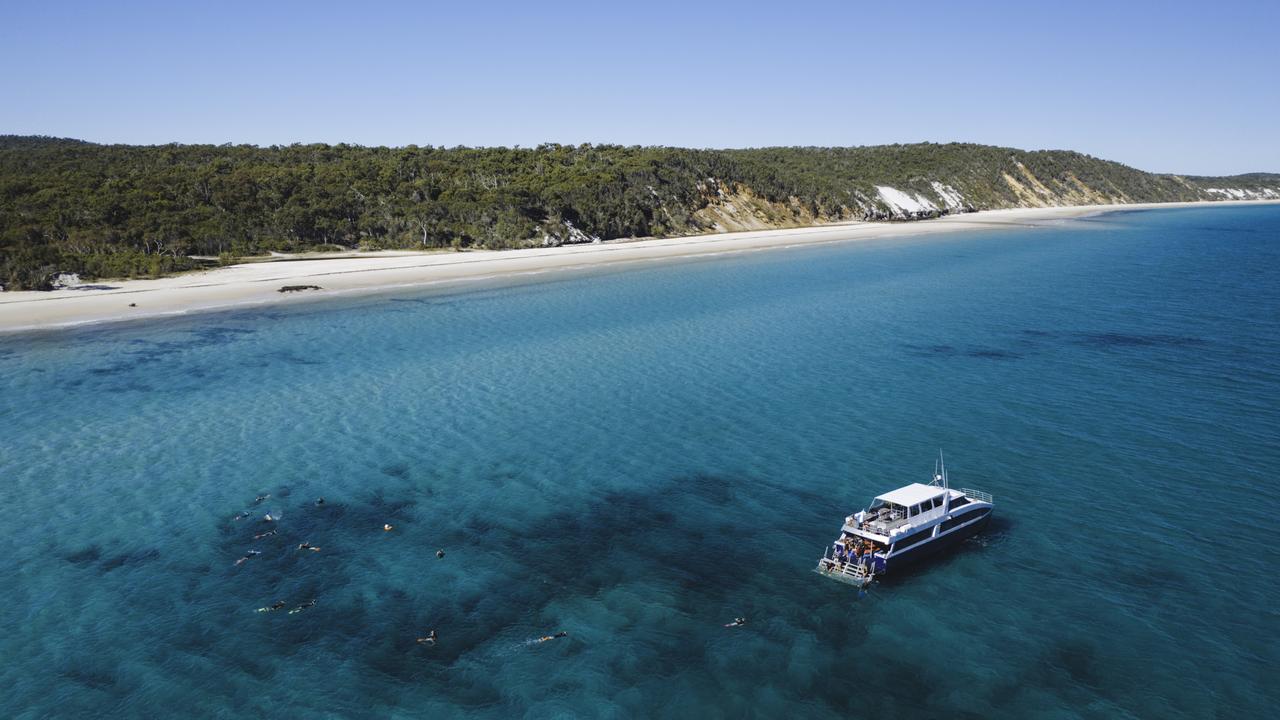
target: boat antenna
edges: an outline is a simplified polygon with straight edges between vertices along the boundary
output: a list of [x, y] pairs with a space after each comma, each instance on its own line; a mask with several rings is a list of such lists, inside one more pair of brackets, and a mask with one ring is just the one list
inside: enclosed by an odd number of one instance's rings
[[941, 447], [939, 450], [939, 457], [937, 463], [939, 470], [936, 474], [936, 480], [940, 480], [942, 488], [947, 491], [943, 495], [943, 511], [944, 515], [950, 512], [950, 502], [951, 498], [949, 490], [949, 485], [947, 475], [945, 468], [945, 461]]

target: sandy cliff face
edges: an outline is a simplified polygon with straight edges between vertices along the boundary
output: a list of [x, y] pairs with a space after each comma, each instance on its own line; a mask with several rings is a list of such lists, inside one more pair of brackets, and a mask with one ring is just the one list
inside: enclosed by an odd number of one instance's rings
[[[1167, 186], [1145, 193], [1126, 192], [1107, 179], [1085, 181], [1074, 169], [1063, 169], [1055, 178], [1037, 174], [1025, 164], [1010, 157], [1010, 163], [992, 178], [968, 177], [916, 178], [907, 183], [883, 184], [848, 189], [847, 201], [833, 210], [820, 208], [793, 196], [782, 200], [772, 200], [743, 183], [708, 177], [697, 184], [696, 193], [701, 206], [691, 211], [678, 207], [675, 198], [664, 202], [661, 195], [651, 188], [661, 216], [667, 220], [669, 234], [748, 231], [809, 226], [826, 223], [859, 220], [908, 221], [987, 209], [1034, 208], [1197, 200], [1280, 200], [1280, 187], [1207, 187], [1179, 176], [1163, 176], [1161, 180], [1177, 190], [1171, 197]], [[580, 232], [555, 238], [553, 245], [600, 241]]]
[[1280, 192], [1273, 188], [1246, 189], [1242, 188], [1205, 188], [1205, 192], [1216, 196], [1220, 199], [1241, 200], [1261, 200], [1280, 199]]
[[1280, 187], [1207, 187], [1179, 176], [1160, 176], [1165, 186], [1142, 193], [1127, 192], [1108, 179], [1084, 180], [1073, 169], [1063, 169], [1054, 177], [1039, 176], [1021, 161], [1010, 157], [1010, 163], [993, 178], [913, 178], [909, 183], [871, 185], [869, 193], [860, 188], [850, 189], [848, 201], [835, 212], [817, 210], [793, 196], [783, 203], [767, 199], [746, 185], [709, 178], [698, 186], [705, 205], [692, 214], [695, 230], [726, 232], [790, 227], [860, 219], [898, 221], [921, 219], [979, 210], [1024, 207], [1031, 208], [1199, 200], [1280, 200]]
[[749, 187], [735, 183], [725, 183], [712, 178], [699, 185], [699, 190], [707, 205], [693, 213], [694, 220], [702, 229], [717, 232], [728, 232], [804, 226], [840, 220], [842, 216], [817, 213], [793, 196], [784, 202], [771, 201], [759, 196]]

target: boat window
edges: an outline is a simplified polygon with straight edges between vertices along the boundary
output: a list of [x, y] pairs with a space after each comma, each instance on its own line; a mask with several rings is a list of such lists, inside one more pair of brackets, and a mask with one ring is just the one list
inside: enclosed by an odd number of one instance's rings
[[952, 498], [950, 507], [953, 509], [963, 506], [969, 502], [968, 498], [964, 496]]
[[945, 532], [957, 526], [978, 518], [984, 517], [986, 513], [980, 510], [973, 512], [969, 512], [953, 518], [944, 522], [940, 528], [940, 532]]
[[921, 541], [927, 539], [931, 536], [931, 531], [926, 529], [908, 537], [896, 541], [894, 552], [896, 553]]
[[919, 506], [911, 506], [909, 513], [909, 517], [914, 517], [919, 514]]

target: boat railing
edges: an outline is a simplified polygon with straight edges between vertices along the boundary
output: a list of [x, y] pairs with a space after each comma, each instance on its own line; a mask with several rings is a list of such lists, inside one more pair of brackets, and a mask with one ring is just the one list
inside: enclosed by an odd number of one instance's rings
[[989, 493], [974, 489], [962, 488], [961, 491], [964, 495], [970, 499], [993, 504], [993, 496]]
[[860, 586], [866, 586], [874, 576], [870, 567], [862, 562], [845, 562], [825, 557], [819, 561], [818, 572], [840, 581]]
[[892, 519], [886, 520], [875, 519], [868, 521], [867, 529], [878, 534], [891, 537], [902, 532], [914, 531], [915, 529], [941, 518], [945, 514], [941, 506], [910, 517], [902, 517], [900, 513], [895, 513]]

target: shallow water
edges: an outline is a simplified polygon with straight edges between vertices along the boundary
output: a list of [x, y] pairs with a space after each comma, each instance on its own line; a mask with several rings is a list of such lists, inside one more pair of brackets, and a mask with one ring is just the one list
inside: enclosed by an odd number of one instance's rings
[[[0, 555], [0, 716], [231, 717], [664, 716], [719, 717], [1260, 717], [1278, 703], [1280, 539], [1270, 497], [1280, 452], [1280, 207], [1249, 207], [1120, 213], [1052, 228], [831, 245], [724, 257], [450, 294], [417, 293], [0, 339], [0, 458], [7, 553]], [[844, 517], [879, 492], [927, 477], [943, 447], [954, 484], [993, 492], [998, 510], [989, 529], [946, 558], [879, 583], [865, 596], [810, 572]], [[254, 612], [277, 599], [294, 606], [314, 597], [316, 606], [298, 614]], [[254, 541], [265, 513], [279, 514], [278, 535]], [[435, 648], [413, 642], [432, 627], [441, 635]], [[570, 636], [540, 645], [528, 641], [558, 629]], [[232, 563], [250, 548], [264, 553], [237, 567]], [[721, 627], [744, 614], [746, 628]]]

